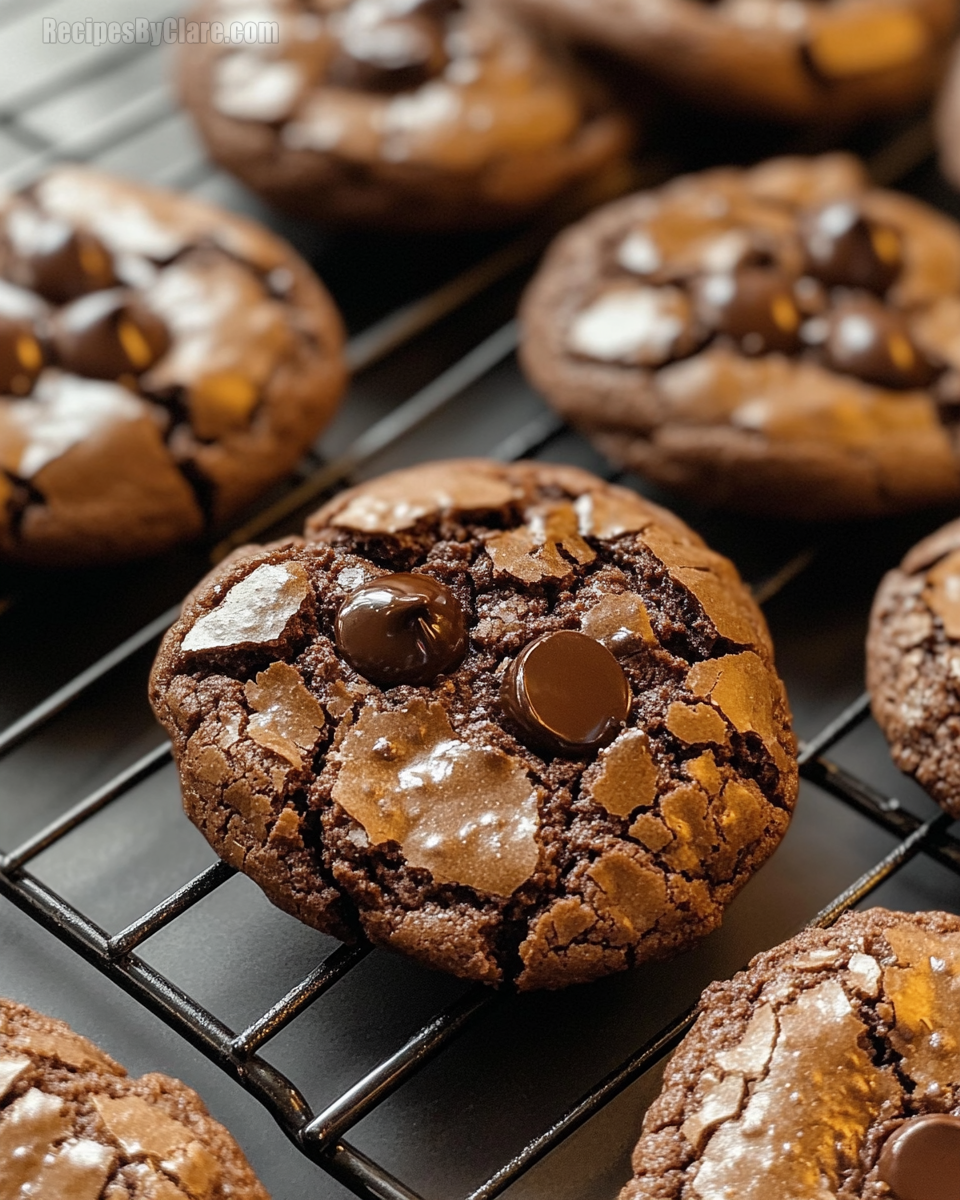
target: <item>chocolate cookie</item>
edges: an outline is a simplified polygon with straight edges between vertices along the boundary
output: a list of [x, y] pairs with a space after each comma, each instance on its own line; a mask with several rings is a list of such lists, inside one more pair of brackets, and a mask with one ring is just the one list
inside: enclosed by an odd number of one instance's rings
[[71, 166], [55, 169], [22, 194], [0, 196], [0, 558], [59, 565], [119, 559], [156, 552], [234, 514], [295, 465], [334, 411], [345, 381], [341, 322], [333, 304], [306, 264], [285, 244], [263, 228], [198, 200]]
[[935, 110], [935, 131], [939, 154], [939, 165], [942, 172], [953, 184], [955, 188], [960, 188], [960, 136], [958, 132], [960, 117], [960, 46], [955, 46]]
[[[213, 158], [276, 206], [308, 218], [354, 224], [426, 230], [494, 225], [518, 220], [573, 183], [590, 179], [609, 165], [618, 164], [630, 138], [625, 120], [613, 112], [604, 94], [557, 51], [549, 50], [494, 6], [479, 0], [270, 0], [260, 8], [278, 24], [280, 42], [249, 45], [184, 45], [180, 62], [180, 89]], [[237, 10], [226, 0], [208, 0], [196, 18], [229, 21]]]
[[461, 459], [396, 472], [342, 493], [311, 518], [306, 538], [246, 552], [200, 586], [161, 647], [152, 678], [152, 705], [172, 738], [187, 812], [221, 856], [256, 880], [274, 903], [315, 927], [348, 940], [362, 935], [434, 967], [492, 984], [515, 979], [521, 989], [565, 986], [676, 952], [719, 925], [723, 909], [781, 840], [798, 790], [794, 739], [764, 620], [731, 565], [668, 512], [576, 468]]
[[907, 196], [870, 188], [857, 161], [845, 155], [773, 160], [750, 170], [722, 169], [694, 175], [608, 205], [559, 237], [523, 302], [523, 361], [530, 377], [562, 415], [580, 427], [611, 459], [704, 502], [756, 513], [813, 519], [876, 515], [960, 499], [956, 419], [960, 397], [960, 230], [952, 221]]
[[754, 118], [805, 121], [827, 118], [830, 122], [901, 110], [931, 95], [941, 75], [958, 11], [954, 0], [836, 0], [832, 3], [799, 0], [597, 0], [507, 0], [512, 8], [549, 28], [604, 47], [642, 66], [661, 82], [708, 108], [745, 114]]
[[831, 930], [812, 929], [759, 956], [732, 980], [711, 985], [702, 996], [699, 1019], [668, 1065], [661, 1094], [648, 1111], [633, 1159], [635, 1177], [622, 1191], [620, 1200], [810, 1200], [840, 1197], [864, 1200], [957, 1200], [960, 1185], [960, 918], [943, 913], [897, 913], [878, 908], [846, 916]]
[[119, 1064], [61, 1022], [42, 1016], [21, 1005], [0, 998], [0, 1195], [5, 1200], [177, 1200], [270, 1200], [232, 1136], [208, 1114], [199, 1096], [179, 1081], [154, 1073], [133, 1080]]
[[960, 651], [960, 521], [954, 521], [913, 547], [898, 568], [887, 573], [874, 600], [867, 642], [867, 684], [875, 717], [888, 741], [897, 767], [913, 777], [947, 811], [960, 819], [960, 696], [957, 691], [957, 664]]

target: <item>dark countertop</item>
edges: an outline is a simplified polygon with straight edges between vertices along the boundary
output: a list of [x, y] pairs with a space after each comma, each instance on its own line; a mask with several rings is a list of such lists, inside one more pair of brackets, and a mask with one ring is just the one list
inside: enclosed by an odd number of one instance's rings
[[[563, 993], [500, 998], [441, 1055], [349, 1133], [350, 1142], [430, 1200], [465, 1196], [692, 1001], [709, 981], [735, 971], [753, 953], [790, 935], [896, 844], [889, 833], [817, 787], [805, 783], [795, 821], [782, 847], [733, 904], [722, 929], [682, 958]], [[205, 162], [184, 117], [173, 109], [161, 53], [40, 45], [40, 19], [129, 16], [124, 0], [61, 0], [36, 6], [22, 0], [0, 0], [0, 44], [7, 64], [0, 88], [0, 178], [17, 184], [48, 156], [66, 152], [131, 175], [190, 188], [233, 207], [264, 215], [259, 205]], [[861, 694], [866, 616], [878, 578], [912, 542], [953, 514], [932, 513], [874, 524], [804, 527], [725, 517], [676, 506], [753, 584], [769, 580], [790, 563], [796, 574], [765, 604], [801, 737], [810, 738]], [[346, 1189], [296, 1151], [262, 1108], [188, 1043], [0, 896], [0, 992], [71, 1022], [135, 1072], [162, 1069], [194, 1085], [241, 1143], [276, 1200], [346, 1196]], [[0, 649], [0, 730], [172, 604], [208, 567], [208, 548], [193, 547], [150, 563], [66, 576], [0, 571]], [[237, 876], [144, 945], [142, 956], [236, 1031], [258, 1017], [334, 948], [333, 943], [273, 909], [249, 881]], [[116, 932], [215, 860], [180, 810], [174, 771], [169, 764], [32, 863], [36, 875], [110, 931]], [[0, 847], [11, 848], [163, 741], [144, 696], [152, 642], [0, 763]], [[468, 989], [377, 950], [271, 1043], [266, 1056], [302, 1088], [316, 1111], [331, 1101]], [[371, 235], [333, 236], [270, 217], [317, 264], [356, 333], [492, 252], [504, 237], [389, 239]], [[336, 458], [355, 438], [509, 322], [524, 273], [520, 269], [357, 377], [343, 414], [318, 448], [324, 462]], [[425, 458], [499, 452], [518, 429], [535, 437], [548, 416], [515, 367], [507, 330], [473, 381], [419, 427], [364, 464], [357, 478]], [[512, 1188], [510, 1196], [610, 1200], [629, 1174], [628, 1153], [659, 1078], [655, 1070], [629, 1087]], [[833, 760], [925, 818], [936, 809], [893, 768], [877, 728], [868, 720], [832, 751]], [[960, 878], [923, 856], [909, 863], [870, 898], [891, 907], [960, 909]], [[957, 212], [957, 198], [941, 183], [912, 132], [905, 140], [909, 188]], [[607, 469], [577, 436], [561, 431], [538, 451], [545, 457]], [[684, 147], [687, 163], [748, 152], [753, 143], [714, 144], [703, 130]], [[888, 144], [896, 130], [866, 134], [866, 145]]]

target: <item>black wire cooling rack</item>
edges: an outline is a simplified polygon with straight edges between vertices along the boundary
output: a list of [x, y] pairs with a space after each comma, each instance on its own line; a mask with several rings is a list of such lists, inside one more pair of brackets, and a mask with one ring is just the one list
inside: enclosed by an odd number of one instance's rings
[[[345, 1134], [446, 1047], [474, 1019], [497, 1000], [496, 993], [479, 985], [431, 1019], [393, 1055], [385, 1059], [319, 1113], [313, 1112], [293, 1082], [264, 1060], [259, 1051], [326, 992], [337, 985], [370, 951], [369, 945], [341, 946], [259, 1018], [237, 1033], [137, 955], [137, 948], [233, 877], [233, 869], [220, 862], [206, 869], [123, 930], [111, 935], [28, 871], [30, 862], [110, 804], [115, 804], [170, 760], [168, 744], [152, 751], [18, 847], [0, 856], [0, 892], [172, 1027], [254, 1095], [301, 1150], [359, 1196], [391, 1200], [419, 1200], [417, 1194], [345, 1140]], [[869, 716], [869, 703], [864, 695], [801, 748], [801, 775], [898, 838], [896, 846], [822, 910], [813, 923], [829, 926], [922, 852], [960, 876], [960, 841], [947, 832], [951, 819], [944, 813], [926, 821], [830, 760], [826, 754]], [[469, 1200], [492, 1200], [675, 1047], [695, 1019], [690, 1009], [662, 1029], [469, 1195]], [[166, 613], [0, 735], [0, 757], [36, 733], [45, 722], [157, 636], [173, 616]], [[512, 447], [527, 455], [542, 449], [561, 429], [545, 430], [512, 436]], [[766, 600], [806, 565], [807, 555], [801, 555], [755, 591]], [[313, 480], [327, 482], [344, 468], [331, 465], [318, 471]]]
[[[430, 1017], [414, 1035], [315, 1112], [298, 1086], [262, 1054], [270, 1043], [359, 966], [371, 951], [367, 945], [337, 947], [264, 1013], [237, 1032], [140, 955], [144, 942], [167, 929], [229, 881], [235, 872], [221, 862], [210, 866], [115, 934], [105, 929], [30, 869], [40, 854], [65, 844], [105, 809], [115, 812], [136, 788], [171, 762], [168, 744], [146, 753], [9, 851], [0, 851], [0, 894], [143, 1005], [256, 1097], [296, 1147], [358, 1196], [392, 1200], [419, 1200], [418, 1193], [346, 1139], [351, 1130], [408, 1082], [502, 997], [476, 986]], [[94, 160], [110, 167], [150, 163], [149, 176], [160, 182], [209, 191], [215, 178], [191, 141], [151, 57], [138, 48], [120, 57], [76, 52], [52, 63], [34, 53], [37, 70], [19, 66], [0, 86], [0, 181], [9, 186], [26, 182], [48, 162], [63, 158]], [[510, 360], [517, 342], [517, 325], [510, 319], [470, 346], [406, 401], [387, 409], [325, 460], [316, 454], [305, 463], [300, 481], [210, 548], [214, 562], [236, 545], [292, 525], [294, 517], [375, 461], [397, 450], [420, 427], [439, 416], [469, 388]], [[896, 799], [828, 756], [869, 718], [868, 700], [862, 696], [801, 747], [801, 777], [897, 839], [895, 845], [819, 913], [814, 922], [827, 927], [922, 854], [960, 877], [960, 840], [951, 835], [946, 814], [923, 819]], [[433, 329], [465, 313], [474, 300], [528, 269], [549, 232], [544, 228], [500, 245], [448, 282], [402, 304], [355, 335], [348, 346], [351, 365], [359, 379]], [[673, 1050], [695, 1019], [692, 1008], [671, 1019], [470, 1193], [467, 1200], [493, 1200]], [[37, 738], [47, 723], [103, 686], [154, 644], [177, 615], [174, 607], [158, 615], [0, 732], [0, 761]], [[505, 425], [493, 455], [506, 459], [551, 454], [571, 433], [544, 409]], [[924, 125], [906, 127], [874, 148], [874, 176], [889, 183], [919, 167], [930, 154], [928, 130]], [[26, 50], [30, 26], [48, 12], [64, 13], [68, 0], [34, 9], [18, 0], [0, 0], [0, 50]], [[792, 552], [753, 589], [763, 603], [807, 570], [815, 548]], [[100, 9], [121, 11], [121, 0], [101, 0]], [[0, 617], [18, 599], [0, 595]]]

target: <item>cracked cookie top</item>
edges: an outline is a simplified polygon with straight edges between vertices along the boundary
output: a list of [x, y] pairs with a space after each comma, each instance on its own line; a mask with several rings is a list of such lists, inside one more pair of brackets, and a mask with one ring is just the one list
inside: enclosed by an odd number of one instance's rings
[[776, 1194], [788, 1200], [846, 1197], [868, 1200], [947, 1200], [955, 1194], [960, 1147], [960, 918], [942, 913], [905, 914], [876, 909], [846, 916], [830, 931], [811, 930], [760, 956], [731, 981], [711, 985], [701, 1001], [701, 1016], [668, 1065], [661, 1094], [648, 1111], [633, 1160], [636, 1178], [621, 1192], [621, 1200], [727, 1200], [732, 1196], [758, 1200]]
[[23, 1197], [94, 1200], [104, 1197], [147, 1197], [164, 1200], [269, 1200], [232, 1136], [210, 1117], [197, 1095], [180, 1082], [155, 1073], [135, 1079], [88, 1040], [74, 1033], [67, 1025], [0, 998], [0, 1194], [7, 1200]]
[[265, 229], [194, 199], [113, 178], [85, 168], [65, 167], [52, 171], [23, 193], [0, 198], [0, 556], [57, 563], [126, 557], [156, 551], [230, 515], [293, 465], [332, 413], [344, 380], [340, 321], [328, 297], [299, 257]]
[[174, 742], [187, 811], [222, 856], [254, 877], [275, 903], [322, 929], [349, 938], [361, 934], [458, 975], [494, 982], [516, 978], [522, 988], [563, 986], [670, 953], [715, 927], [727, 902], [776, 845], [788, 825], [797, 779], [789, 713], [762, 617], [732, 566], [676, 518], [628, 491], [573, 468], [465, 460], [430, 464], [388, 475], [341, 494], [310, 519], [305, 538], [242, 553], [200, 586], [164, 642], [153, 673], [152, 703]]
[[264, 0], [239, 13], [227, 0], [208, 0], [198, 18], [256, 17], [276, 29], [278, 38], [245, 45], [188, 44], [183, 47], [181, 83], [185, 98], [216, 158], [279, 204], [325, 219], [408, 227], [469, 226], [518, 218], [573, 181], [587, 179], [599, 168], [619, 158], [629, 139], [626, 120], [614, 112], [603, 91], [568, 59], [492, 5], [466, 0]]
[[596, 435], [604, 449], [666, 484], [694, 490], [703, 499], [797, 515], [851, 515], [960, 497], [955, 418], [960, 404], [960, 233], [953, 222], [909, 197], [872, 188], [857, 161], [843, 154], [812, 159], [779, 159], [749, 170], [721, 169], [683, 178], [607, 206], [560, 237], [525, 300], [525, 366], [557, 408]]

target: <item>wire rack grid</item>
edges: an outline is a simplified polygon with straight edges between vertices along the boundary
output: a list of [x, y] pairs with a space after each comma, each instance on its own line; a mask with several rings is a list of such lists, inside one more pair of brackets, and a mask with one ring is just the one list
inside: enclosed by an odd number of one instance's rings
[[[346, 1139], [348, 1134], [485, 1013], [511, 999], [481, 987], [470, 988], [322, 1109], [314, 1112], [298, 1085], [263, 1056], [267, 1046], [315, 1003], [338, 986], [371, 953], [368, 945], [338, 947], [246, 1028], [236, 1031], [140, 955], [141, 947], [227, 883], [235, 872], [221, 862], [211, 865], [121, 930], [111, 934], [29, 869], [40, 854], [66, 842], [97, 815], [122, 802], [170, 761], [169, 745], [155, 747], [9, 851], [0, 851], [0, 894], [142, 1004], [256, 1097], [296, 1147], [358, 1196], [390, 1200], [420, 1200], [417, 1192]], [[104, 58], [65, 59], [57, 70], [0, 84], [0, 180], [8, 186], [24, 184], [49, 163], [63, 158], [95, 160], [109, 166], [123, 147], [137, 144], [148, 157], [165, 147], [151, 178], [203, 191], [213, 174], [190, 144], [162, 82], [139, 87], [136, 102], [113, 108], [102, 101], [113, 79], [140, 79], [149, 61], [136, 50], [112, 61], [106, 85]], [[511, 319], [480, 340], [402, 404], [392, 407], [327, 461], [314, 454], [299, 483], [210, 548], [214, 562], [235, 546], [282, 526], [306, 506], [344, 485], [356, 472], [442, 412], [466, 389], [510, 359], [517, 343], [517, 327]], [[827, 927], [922, 854], [960, 877], [960, 845], [945, 814], [924, 819], [829, 756], [869, 718], [869, 702], [862, 696], [801, 747], [801, 777], [894, 837], [897, 844], [817, 914], [814, 922]], [[381, 317], [351, 339], [348, 356], [360, 376], [532, 262], [546, 237], [543, 229], [503, 245], [445, 284]], [[661, 1064], [696, 1019], [694, 1008], [675, 1016], [471, 1192], [466, 1200], [493, 1200], [638, 1079]], [[157, 641], [177, 613], [165, 610], [0, 732], [0, 760], [32, 741], [54, 717], [73, 706]], [[507, 431], [493, 453], [504, 460], [546, 454], [569, 432], [551, 415], [541, 410]], [[929, 154], [928, 131], [924, 126], [908, 128], [884, 144], [873, 160], [875, 174], [888, 182], [909, 172]], [[758, 600], [767, 602], [806, 570], [815, 551], [804, 548], [755, 585]], [[79, 93], [100, 96], [100, 117], [57, 134], [57, 112]], [[0, 35], [18, 39], [27, 19], [41, 20], [16, 0], [0, 0]], [[16, 595], [0, 600], [0, 614], [16, 603]]]
[[[370, 951], [369, 945], [341, 946], [259, 1018], [238, 1034], [137, 955], [139, 946], [233, 877], [233, 868], [218, 863], [205, 870], [122, 931], [111, 935], [28, 871], [31, 861], [108, 805], [116, 803], [169, 760], [170, 748], [163, 744], [18, 847], [0, 856], [0, 892], [161, 1018], [257, 1097], [297, 1147], [360, 1196], [391, 1200], [418, 1200], [417, 1194], [346, 1141], [343, 1135], [417, 1072], [499, 997], [487, 988], [476, 987], [425, 1024], [413, 1037], [321, 1112], [313, 1113], [295, 1084], [270, 1065], [258, 1051], [359, 964]], [[863, 696], [801, 748], [801, 775], [898, 838], [896, 846], [822, 910], [814, 923], [829, 926], [922, 852], [960, 876], [960, 842], [947, 831], [951, 820], [945, 813], [926, 821], [828, 759], [828, 752], [869, 716], [868, 700]], [[470, 1194], [469, 1200], [491, 1200], [675, 1047], [695, 1018], [690, 1009], [658, 1032], [555, 1122]], [[92, 668], [86, 679], [70, 684], [70, 702], [157, 633], [155, 626]], [[35, 733], [62, 703], [41, 705], [0, 738], [0, 755]], [[755, 590], [766, 600], [805, 565], [806, 554]], [[540, 436], [541, 445], [559, 431]], [[529, 443], [528, 452], [542, 447]]]

